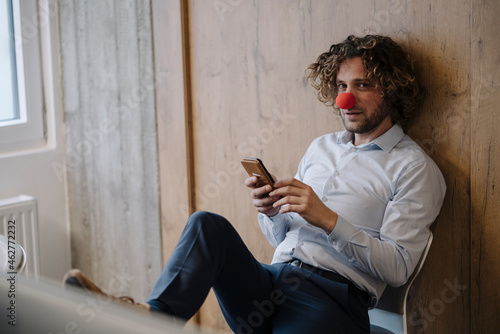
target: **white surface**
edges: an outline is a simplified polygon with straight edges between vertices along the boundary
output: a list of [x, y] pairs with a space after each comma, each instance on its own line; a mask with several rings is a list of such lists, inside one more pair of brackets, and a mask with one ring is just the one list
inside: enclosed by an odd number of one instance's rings
[[[0, 234], [0, 275], [7, 275], [8, 272], [15, 272], [19, 273], [23, 270], [26, 263], [26, 259], [24, 249], [20, 245], [15, 242], [11, 241], [9, 243], [8, 237]], [[14, 260], [14, 263], [8, 262]]]
[[[61, 95], [59, 79], [59, 58], [57, 28], [54, 1], [39, 1], [40, 9], [47, 13], [42, 15], [45, 23], [40, 31], [43, 72], [43, 87], [46, 118], [46, 141], [44, 145], [33, 149], [13, 151], [5, 154], [0, 154], [0, 199], [14, 197], [20, 194], [28, 194], [38, 199], [39, 229], [42, 275], [51, 278], [60, 279], [70, 267], [69, 225], [67, 219], [66, 184], [65, 176], [61, 169], [65, 162], [63, 134], [63, 115], [61, 107]], [[28, 17], [30, 22], [33, 17]]]
[[[117, 333], [123, 334], [128, 333], [168, 334], [175, 333], [193, 334], [202, 332], [180, 328], [182, 323], [164, 315], [151, 313], [139, 308], [117, 302], [113, 302], [103, 297], [93, 297], [76, 290], [63, 290], [59, 284], [42, 280], [34, 281], [19, 276], [15, 278], [15, 288], [11, 285], [14, 281], [0, 280], [0, 329], [0, 333], [85, 333], [102, 334]], [[15, 292], [15, 298], [9, 297], [9, 290]], [[8, 310], [13, 299], [15, 306], [13, 310]], [[9, 325], [8, 321], [15, 321], [15, 326]], [[7, 316], [12, 315], [12, 320]]]

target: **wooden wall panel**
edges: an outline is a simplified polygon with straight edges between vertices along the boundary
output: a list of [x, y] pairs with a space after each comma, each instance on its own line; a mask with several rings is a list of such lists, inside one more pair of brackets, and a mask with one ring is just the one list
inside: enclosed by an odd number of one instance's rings
[[163, 258], [165, 263], [177, 243], [189, 214], [188, 204], [189, 200], [187, 153], [184, 82], [180, 2], [172, 1], [154, 0], [152, 4], [155, 66], [155, 72], [157, 85], [156, 98], [160, 179], [161, 199], [161, 217]]
[[[225, 0], [213, 1], [189, 0], [190, 61], [192, 97], [194, 166], [185, 166], [194, 170], [196, 209], [220, 213], [232, 222], [256, 257], [263, 262], [270, 262], [273, 251], [260, 231], [247, 189], [243, 185], [245, 174], [238, 161], [245, 156], [259, 156], [278, 178], [293, 177], [300, 159], [312, 139], [323, 134], [344, 129], [334, 112], [319, 103], [304, 76], [304, 69], [332, 44], [343, 40], [347, 35], [372, 33], [389, 35], [402, 44], [415, 56], [420, 68], [420, 76], [428, 93], [422, 107], [422, 112], [407, 131], [437, 163], [445, 175], [448, 191], [442, 211], [433, 227], [435, 240], [423, 270], [412, 287], [408, 306], [410, 333], [493, 333], [492, 314], [482, 311], [498, 304], [498, 294], [489, 294], [495, 286], [484, 277], [498, 277], [496, 254], [498, 197], [493, 186], [498, 175], [495, 168], [495, 130], [498, 126], [498, 117], [494, 114], [498, 78], [495, 69], [498, 54], [497, 31], [492, 26], [499, 6], [476, 0], [472, 7], [469, 1], [408, 0], [318, 1], [297, 0], [284, 2]], [[185, 122], [178, 95], [177, 102], [171, 103], [164, 99], [158, 109], [173, 117], [163, 122], [165, 143], [160, 139], [162, 178], [162, 211], [163, 222], [164, 254], [168, 255], [183, 224], [169, 218], [171, 212], [177, 215], [175, 205], [188, 209], [188, 195], [180, 188], [179, 201], [175, 204], [176, 191], [168, 188], [176, 170], [185, 177], [177, 186], [188, 187], [183, 165], [175, 166], [166, 154], [174, 149], [173, 141], [177, 138], [181, 144], [175, 156], [181, 159]], [[228, 331], [212, 294], [201, 311], [200, 320], [204, 327]], [[178, 80], [180, 76], [177, 59], [169, 65]], [[154, 11], [158, 24], [165, 26], [161, 13]], [[156, 54], [179, 52], [173, 49], [177, 43]], [[171, 43], [155, 38], [155, 43]], [[163, 15], [175, 21], [170, 12]], [[480, 150], [474, 150], [481, 140]], [[160, 92], [160, 97], [170, 93]]]
[[[195, 208], [193, 204], [194, 198], [192, 171], [194, 171], [193, 152], [191, 145], [192, 133], [190, 121], [191, 106], [191, 95], [189, 94], [191, 82], [189, 74], [190, 63], [185, 59], [189, 41], [189, 31], [185, 31], [189, 18], [186, 12], [186, 1], [175, 1], [153, 0], [152, 6], [155, 70], [157, 87], [156, 92], [156, 97], [160, 182], [161, 198], [161, 230], [163, 257], [163, 264], [165, 264], [178, 241], [190, 214]], [[195, 326], [199, 321], [197, 314], [186, 326]]]
[[500, 319], [496, 311], [500, 308], [500, 290], [498, 286], [500, 279], [500, 198], [497, 184], [500, 180], [500, 141], [498, 132], [500, 128], [500, 118], [498, 110], [500, 103], [500, 42], [498, 37], [500, 33], [500, 27], [497, 20], [500, 15], [500, 3], [496, 1], [473, 1], [472, 13], [471, 76], [472, 89], [471, 100], [471, 159], [471, 205], [472, 217], [471, 226], [471, 320], [471, 333], [497, 333], [500, 328]]
[[[411, 311], [414, 332], [439, 332], [441, 328], [451, 329], [447, 319], [454, 319], [451, 325], [454, 332], [466, 332], [468, 327], [468, 314], [463, 312], [469, 294], [463, 294], [442, 312], [434, 308], [448, 282], [468, 283], [468, 252], [458, 251], [449, 257], [445, 256], [454, 245], [468, 243], [468, 193], [461, 191], [469, 185], [469, 144], [468, 129], [460, 128], [464, 136], [441, 138], [451, 132], [449, 119], [459, 115], [453, 126], [463, 126], [469, 117], [466, 109], [468, 89], [467, 78], [469, 62], [468, 54], [463, 52], [463, 36], [468, 36], [468, 6], [464, 3], [455, 5], [446, 21], [441, 16], [447, 5], [434, 2], [332, 2], [293, 1], [286, 4], [259, 1], [242, 3], [218, 15], [205, 15], [214, 9], [211, 3], [192, 1], [192, 36], [195, 127], [196, 174], [199, 208], [219, 212], [233, 221], [252, 251], [263, 261], [270, 261], [272, 251], [260, 232], [245, 188], [240, 186], [245, 174], [237, 166], [247, 142], [255, 145], [247, 151], [262, 157], [271, 170], [280, 177], [293, 177], [298, 162], [311, 139], [325, 133], [342, 129], [338, 120], [317, 101], [311, 89], [304, 80], [304, 69], [322, 52], [351, 33], [377, 33], [390, 35], [413, 51], [422, 64], [422, 76], [429, 91], [421, 116], [409, 131], [437, 162], [444, 171], [449, 187], [449, 195], [442, 215], [435, 226], [436, 240], [426, 268], [416, 286], [425, 285], [426, 289], [414, 290]], [[265, 132], [266, 122], [273, 117], [273, 109], [290, 116], [281, 131]], [[202, 322], [210, 326], [217, 308], [213, 301], [202, 315]], [[232, 176], [226, 183], [217, 183], [215, 176], [222, 171]], [[259, 140], [259, 131], [270, 139]], [[210, 194], [210, 185], [215, 186]]]
[[[311, 23], [303, 21], [309, 17], [301, 15], [296, 2], [285, 8], [274, 2], [241, 2], [224, 12], [218, 10], [211, 2], [193, 1], [191, 10], [195, 153], [196, 159], [196, 187], [197, 209], [221, 213], [231, 221], [257, 259], [269, 264], [274, 252], [260, 231], [256, 218], [257, 214], [251, 203], [248, 189], [243, 184], [246, 175], [240, 164], [241, 157], [258, 156], [264, 160], [269, 170], [280, 178], [289, 178], [294, 176], [299, 161], [311, 140], [319, 134], [330, 132], [332, 126], [338, 125], [331, 112], [322, 106], [304, 81], [304, 69], [318, 55], [311, 56], [309, 48], [303, 46], [311, 43], [303, 28]], [[201, 313], [202, 325], [221, 329], [227, 327], [212, 295]], [[328, 45], [320, 45], [324, 50]]]
[[[409, 133], [426, 151], [436, 162], [444, 174], [448, 189], [444, 204], [440, 215], [432, 228], [435, 238], [426, 263], [410, 292], [410, 298], [408, 304], [408, 319], [411, 333], [469, 333], [470, 317], [469, 310], [470, 296], [469, 289], [470, 275], [469, 271], [470, 255], [468, 248], [457, 247], [457, 245], [468, 245], [470, 241], [470, 173], [470, 113], [468, 106], [470, 95], [470, 53], [463, 50], [468, 50], [470, 37], [470, 4], [465, 1], [454, 2], [453, 6], [444, 1], [413, 1], [405, 4], [402, 16], [410, 20], [406, 26], [408, 45], [416, 56], [421, 68], [421, 76], [427, 95], [422, 108], [422, 114], [410, 128]], [[450, 285], [460, 287], [450, 295]]]

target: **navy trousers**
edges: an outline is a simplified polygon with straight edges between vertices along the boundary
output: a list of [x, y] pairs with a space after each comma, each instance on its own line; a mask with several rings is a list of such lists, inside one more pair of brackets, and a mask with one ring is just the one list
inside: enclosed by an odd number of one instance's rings
[[258, 262], [249, 251], [236, 231], [224, 217], [206, 212], [197, 212], [190, 217], [179, 241], [148, 299], [151, 309], [170, 314], [187, 320], [193, 316], [201, 306], [212, 287], [226, 320], [231, 329], [236, 333], [246, 334], [251, 333], [301, 334], [308, 333], [369, 333], [369, 322], [366, 301], [358, 294], [350, 293], [348, 285], [334, 282], [304, 269], [286, 264], [278, 264], [268, 265]]

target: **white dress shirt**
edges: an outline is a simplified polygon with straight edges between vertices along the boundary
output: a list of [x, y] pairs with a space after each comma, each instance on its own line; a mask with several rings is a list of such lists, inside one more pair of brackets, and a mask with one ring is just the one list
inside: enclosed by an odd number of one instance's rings
[[353, 133], [346, 131], [321, 136], [313, 141], [301, 161], [295, 178], [312, 187], [320, 199], [339, 216], [335, 229], [328, 235], [321, 229], [311, 225], [296, 213], [278, 214], [271, 218], [259, 213], [259, 223], [264, 234], [272, 246], [276, 248], [272, 263], [286, 262], [295, 259], [320, 268], [336, 272], [351, 280], [360, 289], [368, 292], [372, 297], [371, 307], [375, 306], [386, 285], [400, 286], [405, 283], [415, 269], [429, 236], [429, 228], [438, 215], [443, 202], [446, 188], [442, 174], [436, 165], [414, 141], [405, 134], [400, 126], [394, 125], [391, 129], [368, 144], [353, 146]]

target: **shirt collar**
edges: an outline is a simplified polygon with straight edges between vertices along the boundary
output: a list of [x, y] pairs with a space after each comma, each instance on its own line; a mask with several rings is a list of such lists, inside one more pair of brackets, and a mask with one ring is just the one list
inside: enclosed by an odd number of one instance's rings
[[[390, 152], [405, 135], [403, 130], [399, 124], [395, 124], [386, 132], [369, 143], [364, 145], [360, 145], [360, 147], [370, 145], [376, 145], [386, 152]], [[345, 145], [352, 143], [354, 134], [351, 132], [346, 130], [338, 137], [338, 143], [341, 143]]]

